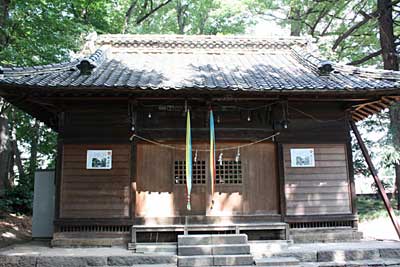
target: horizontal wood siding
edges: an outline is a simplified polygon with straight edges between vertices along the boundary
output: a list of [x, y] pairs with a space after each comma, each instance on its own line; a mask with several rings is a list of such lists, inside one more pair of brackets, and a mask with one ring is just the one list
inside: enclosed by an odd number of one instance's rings
[[[346, 146], [343, 144], [315, 144], [289, 145], [283, 145], [284, 161], [284, 169], [285, 181], [284, 188], [286, 200], [286, 215], [316, 215], [339, 214], [347, 214], [351, 213], [351, 208], [349, 180], [347, 161]], [[301, 168], [291, 167], [290, 148], [314, 148], [315, 158], [315, 167]]]
[[[61, 187], [60, 218], [125, 218], [129, 217], [130, 194], [129, 188], [130, 178], [130, 145], [126, 144], [94, 145], [86, 145], [64, 144], [63, 153]], [[108, 149], [112, 150], [112, 170], [86, 170], [86, 162], [87, 150], [91, 149]]]

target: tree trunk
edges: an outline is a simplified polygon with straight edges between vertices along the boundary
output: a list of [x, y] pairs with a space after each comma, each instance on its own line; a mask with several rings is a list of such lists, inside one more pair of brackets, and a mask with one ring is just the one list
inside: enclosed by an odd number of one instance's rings
[[135, 8], [137, 4], [137, 0], [132, 0], [134, 1], [131, 1], [130, 5], [126, 13], [125, 14], [124, 22], [122, 30], [122, 33], [125, 34], [127, 33], [130, 21]]
[[400, 164], [395, 164], [395, 179], [397, 194], [397, 209], [400, 210], [400, 195], [399, 191], [400, 187], [400, 178], [399, 180], [400, 174]]
[[7, 38], [5, 28], [6, 30], [6, 25], [9, 15], [9, 10], [10, 0], [0, 0], [0, 46], [4, 46], [7, 42]]
[[289, 14], [290, 22], [290, 35], [293, 36], [300, 36], [301, 32], [301, 23], [302, 23], [300, 15], [300, 10], [295, 7], [291, 7], [290, 10], [290, 16]]
[[15, 157], [15, 163], [17, 167], [18, 171], [19, 178], [20, 177], [24, 177], [25, 175], [25, 174], [21, 158], [21, 154], [18, 148], [17, 141], [13, 139], [12, 144]]
[[[377, 1], [379, 15], [378, 18], [379, 25], [380, 43], [382, 51], [382, 56], [384, 65], [384, 69], [389, 70], [399, 70], [399, 64], [397, 59], [396, 48], [394, 33], [394, 23], [392, 15], [392, 0], [379, 0]], [[400, 110], [397, 104], [390, 107], [391, 128], [393, 137], [393, 144], [397, 151], [400, 147], [400, 129], [399, 125], [400, 121]], [[396, 173], [395, 183], [397, 186], [397, 195], [398, 209], [400, 209], [400, 196], [399, 192], [400, 178], [400, 167], [399, 163], [396, 163], [395, 166]]]
[[10, 161], [10, 157], [11, 153], [10, 154], [9, 136], [8, 121], [5, 117], [0, 117], [0, 197], [4, 195], [6, 189], [10, 187], [10, 185], [8, 173]]
[[181, 1], [177, 1], [176, 6], [177, 18], [178, 32], [179, 34], [183, 34], [185, 33], [186, 21], [186, 11], [187, 7], [186, 5], [182, 5]]
[[392, 14], [392, 0], [378, 0], [378, 5], [379, 15], [378, 19], [379, 23], [380, 45], [381, 45], [383, 61], [384, 65], [384, 69], [389, 70], [399, 70], [399, 65], [397, 59], [395, 40], [393, 26], [394, 24]]
[[[400, 104], [396, 103], [391, 106], [389, 111], [390, 113], [390, 129], [392, 136], [392, 143], [396, 150], [396, 151], [400, 151]], [[397, 191], [397, 207], [400, 211], [400, 165], [399, 163], [395, 163], [395, 183]]]
[[39, 135], [40, 125], [38, 121], [36, 119], [33, 128], [33, 136], [31, 144], [30, 153], [29, 172], [33, 177], [35, 171], [37, 167], [37, 159], [38, 149]]

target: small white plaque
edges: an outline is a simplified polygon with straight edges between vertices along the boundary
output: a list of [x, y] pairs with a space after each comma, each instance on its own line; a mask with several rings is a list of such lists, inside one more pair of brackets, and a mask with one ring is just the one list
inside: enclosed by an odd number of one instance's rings
[[291, 150], [290, 148], [291, 160], [291, 167], [315, 167], [314, 149], [312, 148], [292, 148]]
[[111, 169], [112, 167], [112, 150], [87, 150], [87, 169]]

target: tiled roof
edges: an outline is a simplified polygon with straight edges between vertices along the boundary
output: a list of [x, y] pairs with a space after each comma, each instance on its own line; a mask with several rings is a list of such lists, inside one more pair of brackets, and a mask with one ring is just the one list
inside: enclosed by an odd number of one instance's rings
[[[364, 69], [326, 62], [320, 59], [312, 48], [310, 40], [299, 38], [267, 38], [236, 36], [231, 37], [221, 36], [182, 36], [160, 35], [99, 35], [87, 43], [82, 51], [87, 52], [96, 49], [93, 54], [67, 63], [26, 68], [8, 68], [0, 69], [0, 84], [23, 86], [65, 88], [116, 88], [147, 89], [205, 89], [214, 90], [218, 89], [252, 91], [303, 91], [318, 92], [331, 90], [354, 91], [364, 90], [397, 89], [400, 85], [400, 74], [396, 72]], [[333, 70], [329, 68], [332, 64]]]

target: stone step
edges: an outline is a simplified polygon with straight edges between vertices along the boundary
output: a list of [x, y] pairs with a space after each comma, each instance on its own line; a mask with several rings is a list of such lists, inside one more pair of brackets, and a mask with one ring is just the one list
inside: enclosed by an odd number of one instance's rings
[[349, 267], [347, 266], [356, 267], [367, 267], [388, 266], [400, 266], [400, 260], [398, 259], [381, 258], [381, 259], [368, 260], [348, 261], [325, 262], [317, 262], [301, 263], [300, 267]]
[[362, 232], [357, 231], [348, 229], [338, 230], [331, 230], [327, 229], [325, 232], [320, 229], [315, 230], [313, 229], [290, 229], [290, 239], [297, 243], [307, 243], [330, 242], [346, 242], [357, 241], [362, 240], [363, 236]]
[[254, 265], [254, 261], [252, 255], [197, 255], [195, 256], [179, 256], [178, 261], [178, 266], [182, 267], [211, 266], [237, 266], [250, 265]]
[[252, 255], [214, 255], [214, 266], [223, 266], [242, 265], [252, 265], [254, 264], [254, 260]]
[[[177, 247], [176, 243], [164, 243], [166, 244], [160, 243], [138, 243], [134, 244], [135, 253], [167, 253], [176, 254], [177, 252]], [[130, 248], [129, 243], [128, 245], [128, 249], [131, 249], [132, 249], [132, 247]]]
[[126, 239], [124, 238], [56, 238], [51, 240], [51, 246], [54, 247], [68, 248], [87, 247], [107, 247], [125, 245], [126, 243]]
[[278, 257], [292, 257], [296, 258], [301, 262], [341, 262], [363, 260], [371, 260], [378, 259], [381, 257], [391, 258], [395, 258], [400, 257], [400, 249], [382, 248], [378, 248], [374, 247], [370, 248], [359, 248], [350, 247], [346, 248], [334, 248], [330, 249], [324, 248], [319, 250], [318, 248], [301, 250], [292, 250], [288, 249], [284, 251], [276, 253], [273, 253], [273, 256]]
[[178, 236], [178, 247], [182, 245], [202, 245], [223, 244], [247, 244], [248, 238], [247, 240], [247, 235], [243, 234], [228, 234], [224, 235], [182, 235]]
[[[133, 266], [137, 267], [135, 266], [142, 267], [177, 267], [177, 265], [175, 264], [140, 264], [136, 265]], [[124, 266], [122, 265], [117, 267], [132, 267], [132, 265], [126, 265]], [[105, 265], [103, 266], [96, 266], [99, 267], [110, 267], [109, 265]]]
[[299, 266], [299, 260], [293, 257], [270, 257], [272, 258], [268, 258], [256, 259], [255, 261], [257, 266]]
[[332, 250], [323, 250], [318, 252], [317, 255], [317, 261], [320, 262], [332, 262], [348, 261], [367, 260], [371, 260], [380, 258], [380, 253], [378, 249], [334, 249]]
[[271, 257], [274, 253], [278, 253], [287, 249], [289, 245], [291, 245], [294, 243], [290, 240], [264, 240], [262, 241], [249, 241], [248, 243], [250, 246], [250, 250], [252, 255], [256, 258]]
[[179, 256], [178, 259], [178, 267], [187, 267], [194, 266], [192, 267], [201, 266], [213, 266], [214, 262], [214, 259], [212, 255], [203, 255], [201, 256], [198, 255], [194, 256]]
[[246, 244], [223, 244], [219, 245], [206, 245], [184, 246], [179, 246], [178, 249], [178, 255], [183, 256], [206, 255], [235, 255], [250, 254], [250, 245]]
[[[108, 256], [107, 259], [107, 265], [110, 266], [126, 266], [150, 264], [157, 264], [162, 265], [175, 264], [176, 266], [178, 260], [176, 256], [156, 254], [134, 254], [130, 256], [123, 255], [119, 256]], [[56, 266], [60, 266], [58, 265], [53, 265]]]

